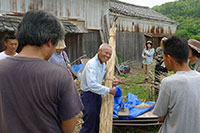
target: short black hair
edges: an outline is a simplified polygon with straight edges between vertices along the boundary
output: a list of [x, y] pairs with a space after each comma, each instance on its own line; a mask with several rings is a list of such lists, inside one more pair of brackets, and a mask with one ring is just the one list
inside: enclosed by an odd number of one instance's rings
[[57, 44], [59, 40], [63, 40], [64, 39], [65, 31], [63, 26], [59, 19], [52, 14], [48, 12], [41, 10], [35, 10], [33, 11], [29, 11], [25, 13], [22, 20], [18, 26], [17, 35], [17, 39], [21, 48], [28, 44], [31, 45], [40, 46], [45, 43], [49, 41], [51, 41], [53, 45], [56, 45]]
[[4, 41], [7, 42], [9, 38], [10, 39], [16, 39], [16, 37], [14, 33], [9, 33], [4, 36]]
[[187, 62], [189, 54], [189, 48], [187, 40], [184, 38], [176, 36], [172, 36], [167, 39], [168, 40], [163, 41], [163, 46], [164, 50], [163, 51], [166, 56], [169, 55], [175, 59], [179, 64], [181, 64], [185, 62]]

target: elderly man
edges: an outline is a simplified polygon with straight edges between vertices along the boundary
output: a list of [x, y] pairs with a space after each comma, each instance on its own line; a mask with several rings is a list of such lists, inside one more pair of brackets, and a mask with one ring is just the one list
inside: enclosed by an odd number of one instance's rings
[[16, 38], [14, 34], [6, 34], [4, 38], [4, 44], [6, 48], [6, 50], [0, 53], [0, 60], [4, 59], [4, 58], [13, 56], [17, 55], [16, 51], [18, 47], [18, 40], [17, 42]]
[[102, 84], [102, 80], [104, 79], [106, 71], [106, 62], [111, 58], [112, 52], [112, 47], [108, 44], [102, 44], [99, 48], [98, 53], [92, 59], [88, 61], [84, 69], [82, 74], [81, 89], [82, 90], [81, 94], [81, 98], [84, 105], [83, 116], [84, 124], [83, 122], [82, 128], [80, 132], [83, 133], [98, 133], [99, 129], [100, 112], [101, 108], [101, 101], [102, 103], [101, 95], [108, 93], [115, 95], [116, 91], [115, 88], [109, 88], [103, 85]]
[[56, 45], [56, 49], [55, 51], [52, 55], [48, 61], [62, 66], [65, 67], [70, 67], [70, 62], [68, 57], [66, 53], [63, 51], [66, 47], [64, 40], [60, 41], [59, 40], [57, 47]]
[[23, 18], [18, 27], [17, 34], [18, 43], [23, 47], [21, 51], [17, 56], [5, 59], [0, 61], [0, 129], [0, 133], [69, 133], [73, 131], [76, 123], [76, 115], [81, 111], [83, 107], [72, 78], [70, 72], [64, 68], [58, 65], [49, 63], [48, 60], [55, 50], [56, 46], [59, 41], [64, 39], [64, 34], [65, 34], [63, 26], [57, 18], [51, 14], [44, 11], [30, 11], [24, 14]]
[[196, 71], [190, 69], [187, 62], [189, 53], [189, 48], [187, 40], [179, 37], [173, 36], [164, 41], [162, 46], [163, 52], [163, 56], [166, 67], [170, 70], [174, 71], [175, 74], [167, 77], [162, 80], [160, 90], [159, 96], [157, 102], [153, 111], [154, 114], [159, 116], [158, 119], [164, 122], [160, 128], [159, 133], [189, 133], [191, 132], [196, 133], [200, 132], [200, 102], [199, 100], [200, 94], [199, 88], [200, 84], [200, 74]]

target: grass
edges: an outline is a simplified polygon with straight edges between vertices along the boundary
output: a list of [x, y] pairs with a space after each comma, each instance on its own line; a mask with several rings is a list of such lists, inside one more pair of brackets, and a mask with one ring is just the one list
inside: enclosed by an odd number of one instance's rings
[[[152, 84], [150, 83], [144, 83], [144, 73], [142, 69], [138, 67], [133, 67], [130, 73], [126, 74], [123, 74], [119, 77], [121, 82], [123, 83], [119, 85], [122, 90], [122, 94], [124, 97], [127, 96], [128, 93], [132, 93], [138, 97], [138, 99], [139, 99], [144, 102], [147, 101], [155, 101], [155, 100], [154, 96], [153, 99], [150, 99], [149, 94], [149, 89]], [[159, 128], [160, 128], [159, 126], [155, 126], [139, 127], [124, 126], [122, 127], [113, 127], [113, 133], [154, 133], [158, 132]], [[152, 69], [152, 73], [154, 73], [154, 69]]]
[[[119, 77], [118, 77], [120, 82], [122, 82], [123, 83], [119, 85], [122, 90], [122, 94], [123, 96], [127, 96], [128, 93], [132, 93], [136, 95], [141, 101], [153, 101], [149, 99], [148, 92], [149, 94], [148, 89], [151, 84], [149, 83], [144, 84], [144, 73], [140, 66], [134, 66], [136, 67], [131, 68], [131, 72], [127, 74], [123, 74]], [[130, 126], [116, 127], [114, 125], [113, 129], [113, 133], [154, 133], [158, 132], [159, 128], [159, 126], [135, 127]], [[78, 123], [74, 132], [75, 133], [79, 133], [80, 131], [81, 126], [83, 122], [81, 118], [82, 114], [83, 113], [80, 113], [78, 119]], [[154, 72], [153, 70], [152, 68], [152, 72]]]
[[[145, 84], [144, 81], [144, 72], [140, 70], [140, 71], [138, 70], [136, 74], [132, 75], [126, 74], [122, 74], [121, 77], [123, 77], [126, 82], [125, 84], [120, 84], [120, 86], [122, 90], [122, 94], [123, 96], [127, 96], [128, 93], [132, 93], [137, 96], [138, 96], [138, 100], [139, 99], [142, 101], [148, 101], [152, 100], [152, 99], [149, 98], [149, 88], [150, 88], [152, 84], [150, 83]], [[154, 72], [153, 69], [152, 72]], [[155, 100], [154, 98], [153, 101], [154, 100]]]

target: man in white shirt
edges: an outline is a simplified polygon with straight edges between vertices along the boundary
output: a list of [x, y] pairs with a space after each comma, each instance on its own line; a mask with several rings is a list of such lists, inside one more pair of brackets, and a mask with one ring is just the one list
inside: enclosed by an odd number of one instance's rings
[[153, 112], [156, 116], [157, 114], [160, 121], [164, 121], [158, 133], [199, 133], [200, 131], [200, 103], [199, 99], [200, 95], [200, 73], [197, 72], [190, 69], [187, 62], [189, 53], [189, 49], [188, 45], [187, 40], [174, 36], [170, 37], [162, 44], [164, 62], [168, 70], [172, 70], [175, 74], [172, 75], [163, 79], [161, 83], [159, 96], [155, 107]]
[[[99, 48], [98, 52], [92, 59], [88, 61], [83, 71], [81, 81], [81, 88], [82, 92], [81, 93], [81, 97], [84, 107], [83, 114], [83, 118], [84, 122], [81, 129], [80, 133], [98, 133], [99, 131], [100, 109], [101, 111], [101, 95], [106, 94], [104, 93], [109, 93], [114, 96], [116, 92], [115, 88], [109, 88], [103, 85], [102, 84], [102, 80], [104, 79], [106, 72], [106, 62], [111, 58], [112, 52], [112, 47], [108, 44], [102, 44]], [[117, 85], [116, 80], [118, 79], [113, 79], [113, 86]]]
[[4, 38], [4, 45], [6, 46], [6, 50], [0, 53], [0, 60], [1, 60], [5, 58], [17, 55], [17, 52], [16, 51], [18, 47], [18, 41], [16, 39], [15, 35], [11, 34], [6, 34]]

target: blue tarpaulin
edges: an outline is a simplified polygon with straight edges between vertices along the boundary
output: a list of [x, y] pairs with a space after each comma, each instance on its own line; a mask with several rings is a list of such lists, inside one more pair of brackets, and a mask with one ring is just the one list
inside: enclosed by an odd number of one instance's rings
[[83, 67], [85, 66], [82, 64], [78, 64], [80, 65], [72, 65], [71, 68], [74, 72], [78, 75], [79, 70]]
[[[154, 106], [147, 108], [137, 108], [133, 107], [134, 104], [134, 106], [142, 104], [142, 101], [139, 100], [136, 95], [132, 94], [133, 93], [128, 93], [127, 97], [128, 101], [123, 103], [125, 108], [129, 108], [129, 116], [127, 117], [118, 117], [118, 112], [120, 108], [121, 106], [122, 108], [122, 98], [123, 100], [122, 95], [121, 89], [118, 85], [116, 88], [116, 94], [114, 98], [114, 103], [113, 116], [114, 118], [127, 119], [131, 119], [135, 118], [140, 115], [152, 109], [153, 107], [154, 109]], [[149, 102], [145, 102], [145, 104], [153, 105], [156, 103], [152, 101], [147, 101]]]
[[124, 71], [122, 70], [127, 69], [130, 67], [127, 65], [122, 67], [121, 66], [120, 71]]

